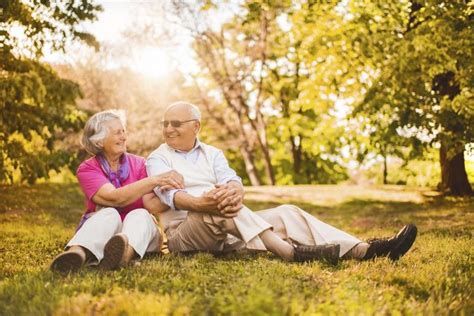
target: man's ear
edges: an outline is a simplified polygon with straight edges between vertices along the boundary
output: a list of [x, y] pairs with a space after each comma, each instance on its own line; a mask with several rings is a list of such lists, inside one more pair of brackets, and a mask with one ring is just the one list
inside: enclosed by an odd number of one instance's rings
[[194, 130], [195, 134], [198, 134], [200, 131], [201, 127], [201, 123], [198, 121], [196, 122], [195, 131]]

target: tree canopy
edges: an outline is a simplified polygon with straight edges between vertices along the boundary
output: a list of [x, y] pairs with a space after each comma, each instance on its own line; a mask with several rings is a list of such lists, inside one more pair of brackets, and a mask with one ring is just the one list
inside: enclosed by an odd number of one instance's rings
[[[171, 35], [170, 43], [176, 44], [184, 33], [189, 36], [191, 51], [199, 66], [196, 71], [173, 76], [165, 89], [174, 98], [181, 96], [201, 106], [205, 113], [202, 137], [225, 149], [232, 163], [248, 184], [336, 183], [347, 178], [354, 169], [354, 162], [383, 161], [383, 182], [388, 183], [387, 164], [391, 158], [400, 157], [405, 163], [414, 158], [433, 160], [433, 148], [439, 151], [441, 189], [460, 195], [472, 193], [465, 167], [464, 154], [474, 138], [473, 62], [474, 42], [472, 1], [412, 0], [386, 2], [365, 0], [349, 1], [200, 1], [174, 0], [162, 2], [169, 23], [159, 24], [159, 31], [145, 24], [142, 29], [136, 23], [131, 31], [134, 40], [156, 46], [161, 45], [166, 34]], [[68, 41], [80, 40], [98, 46], [93, 37], [81, 31], [80, 22], [94, 19], [100, 7], [91, 2], [7, 1], [1, 23], [4, 42], [1, 64], [2, 122], [0, 141], [2, 152], [0, 181], [11, 180], [15, 172], [32, 181], [65, 164], [73, 165], [77, 157], [58, 141], [79, 128], [86, 115], [76, 107], [76, 98], [82, 95], [79, 86], [71, 81], [59, 78], [53, 69], [39, 60], [45, 51], [63, 50]], [[80, 83], [91, 111], [97, 111], [118, 98], [129, 103], [135, 114], [143, 116], [151, 107], [158, 111], [163, 105], [151, 95], [152, 85], [143, 90], [138, 80], [127, 93], [117, 88], [135, 80], [131, 72], [101, 68], [99, 64], [90, 63], [73, 70], [68, 77]], [[153, 144], [137, 141], [135, 146], [142, 155]], [[153, 128], [153, 122], [137, 119], [146, 131]]]
[[61, 79], [51, 67], [40, 60], [45, 51], [63, 50], [68, 42], [75, 40], [81, 40], [91, 45], [97, 46], [95, 39], [89, 34], [80, 31], [79, 23], [94, 19], [101, 7], [88, 0], [76, 1], [31, 1], [7, 0], [2, 2], [2, 12], [0, 23], [0, 36], [2, 40], [0, 64], [0, 153], [0, 181], [13, 182], [15, 174], [31, 183], [40, 177], [48, 177], [49, 170], [58, 170], [61, 166], [74, 164], [74, 156], [55, 142], [64, 138], [67, 133], [79, 130], [86, 115], [76, 108], [76, 100], [81, 94], [80, 87], [72, 81]]
[[473, 141], [472, 55], [474, 47], [472, 27], [473, 13], [472, 3], [464, 1], [408, 1], [393, 2], [355, 1], [326, 2], [322, 1], [261, 1], [242, 1], [228, 20], [219, 27], [212, 23], [212, 13], [223, 4], [206, 0], [196, 6], [184, 1], [173, 1], [176, 15], [194, 40], [194, 50], [201, 66], [196, 83], [208, 98], [202, 103], [215, 104], [210, 109], [213, 118], [233, 117], [232, 123], [220, 122], [226, 129], [226, 135], [235, 135], [252, 183], [259, 184], [262, 170], [267, 183], [327, 183], [344, 179], [347, 148], [354, 149], [359, 157], [373, 151], [382, 157], [397, 156], [409, 159], [422, 154], [424, 148], [439, 146], [442, 172], [441, 187], [457, 194], [472, 193], [465, 170], [463, 156], [466, 144]]

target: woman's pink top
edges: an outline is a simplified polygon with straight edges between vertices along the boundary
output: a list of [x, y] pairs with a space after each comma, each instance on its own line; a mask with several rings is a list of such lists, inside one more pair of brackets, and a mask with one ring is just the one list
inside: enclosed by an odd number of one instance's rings
[[[80, 185], [85, 195], [86, 205], [87, 208], [86, 213], [96, 212], [96, 205], [92, 200], [93, 197], [104, 184], [111, 183], [103, 171], [95, 156], [86, 160], [80, 164], [77, 170], [77, 177]], [[142, 157], [127, 153], [126, 157], [129, 163], [129, 177], [121, 184], [124, 186], [132, 183], [147, 177], [145, 165], [145, 159]], [[144, 207], [142, 198], [141, 198], [122, 208], [120, 213], [122, 220], [125, 218], [126, 214], [135, 209]]]

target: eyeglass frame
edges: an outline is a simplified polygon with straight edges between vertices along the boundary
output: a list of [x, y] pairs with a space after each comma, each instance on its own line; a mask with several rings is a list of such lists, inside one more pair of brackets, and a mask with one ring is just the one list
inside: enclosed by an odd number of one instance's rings
[[171, 121], [165, 120], [160, 122], [163, 128], [167, 128], [170, 125], [175, 128], [179, 128], [180, 127], [185, 123], [193, 121], [200, 121], [197, 119], [191, 119], [189, 120], [182, 121], [176, 120], [169, 120]]

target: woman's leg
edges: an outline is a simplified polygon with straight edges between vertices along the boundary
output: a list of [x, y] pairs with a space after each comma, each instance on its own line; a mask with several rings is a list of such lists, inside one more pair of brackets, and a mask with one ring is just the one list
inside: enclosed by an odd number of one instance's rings
[[117, 211], [113, 208], [106, 208], [95, 213], [86, 220], [66, 246], [66, 251], [57, 256], [52, 262], [51, 269], [63, 273], [67, 273], [79, 269], [86, 261], [91, 264], [96, 264], [104, 257], [104, 247], [108, 240], [122, 228], [121, 220]]
[[138, 255], [141, 259], [146, 252], [153, 252], [160, 251], [161, 247], [161, 234], [160, 234], [155, 221], [151, 214], [145, 209], [136, 209], [127, 214], [123, 223], [122, 233], [126, 235], [128, 239], [128, 243]]
[[117, 210], [110, 207], [102, 209], [87, 219], [80, 229], [76, 233], [67, 245], [67, 247], [76, 246], [80, 246], [90, 251], [95, 256], [96, 261], [100, 262], [104, 255], [104, 247], [111, 237], [121, 231], [122, 227], [122, 223], [121, 218]]
[[161, 247], [161, 236], [154, 220], [147, 210], [143, 209], [137, 209], [128, 213], [124, 219], [121, 233], [114, 236], [109, 240], [105, 246], [104, 252], [105, 254], [104, 258], [99, 267], [104, 270], [113, 270], [128, 265], [131, 260], [136, 257], [142, 258], [146, 252], [159, 251]]

